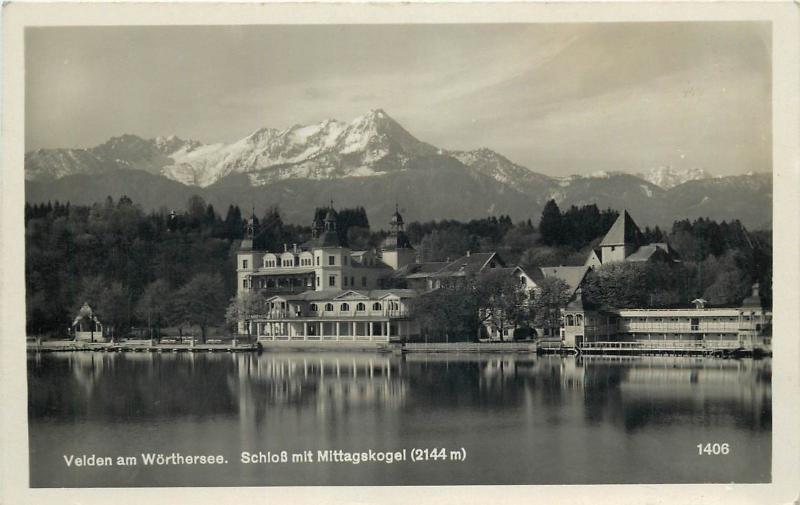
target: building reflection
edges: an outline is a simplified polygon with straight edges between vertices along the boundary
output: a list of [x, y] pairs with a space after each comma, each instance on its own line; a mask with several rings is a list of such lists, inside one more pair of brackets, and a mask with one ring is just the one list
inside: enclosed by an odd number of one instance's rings
[[221, 353], [217, 354], [85, 353], [36, 354], [28, 356], [30, 418], [81, 419], [88, 416], [110, 421], [214, 416], [238, 416], [242, 429], [282, 410], [310, 413], [319, 420], [356, 411], [390, 413], [413, 409], [521, 409], [529, 413], [561, 410], [590, 424], [610, 423], [625, 430], [684, 423], [728, 424], [747, 430], [771, 429], [771, 361], [673, 357], [587, 356], [583, 357], [541, 356], [525, 354], [404, 354], [282, 352], [259, 354]]

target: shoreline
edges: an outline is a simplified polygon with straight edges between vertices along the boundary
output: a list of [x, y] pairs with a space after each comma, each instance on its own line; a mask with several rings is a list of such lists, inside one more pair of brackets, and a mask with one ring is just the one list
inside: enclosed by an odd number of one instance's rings
[[679, 356], [741, 358], [771, 357], [773, 353], [761, 350], [723, 349], [710, 347], [664, 348], [629, 347], [616, 349], [579, 349], [561, 346], [541, 345], [535, 342], [473, 342], [409, 343], [366, 343], [354, 344], [310, 342], [246, 342], [236, 341], [197, 343], [185, 343], [134, 341], [98, 343], [54, 340], [37, 343], [28, 341], [26, 352], [31, 353], [76, 352], [135, 352], [139, 353], [224, 352], [258, 352], [305, 351], [312, 352], [353, 351], [404, 354], [427, 353], [470, 354], [514, 353], [519, 354], [554, 354], [578, 356]]

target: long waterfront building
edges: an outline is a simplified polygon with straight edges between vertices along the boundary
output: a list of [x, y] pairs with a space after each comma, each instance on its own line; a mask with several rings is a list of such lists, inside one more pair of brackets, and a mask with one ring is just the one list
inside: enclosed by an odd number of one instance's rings
[[[526, 291], [536, 290], [542, 278], [556, 277], [564, 281], [569, 290], [570, 302], [564, 310], [560, 328], [537, 328], [536, 336], [560, 347], [579, 348], [604, 348], [605, 344], [684, 348], [695, 347], [762, 349], [769, 350], [772, 314], [761, 306], [756, 285], [753, 294], [739, 308], [708, 308], [703, 300], [697, 300], [693, 309], [622, 309], [593, 307], [585, 299], [582, 286], [590, 270], [606, 263], [632, 261], [680, 261], [667, 243], [642, 244], [640, 231], [627, 212], [623, 212], [602, 241], [600, 249], [591, 252], [584, 266], [537, 267], [528, 273], [518, 266], [508, 266], [497, 253], [475, 253], [447, 262], [420, 262], [405, 232], [402, 215], [396, 211], [391, 218], [389, 235], [377, 250], [356, 251], [342, 245], [336, 229], [337, 213], [332, 207], [312, 223], [312, 239], [304, 244], [285, 245], [282, 251], [255, 250], [252, 244], [257, 233], [251, 220], [237, 256], [238, 297], [260, 291], [266, 298], [265, 310], [239, 322], [239, 333], [257, 337], [260, 342], [319, 342], [366, 346], [419, 339], [420, 329], [410, 308], [411, 301], [422, 293], [452, 285], [469, 276], [480, 276], [494, 270], [513, 276]], [[488, 340], [512, 340], [515, 330], [511, 325], [498, 328], [487, 322], [483, 334]]]

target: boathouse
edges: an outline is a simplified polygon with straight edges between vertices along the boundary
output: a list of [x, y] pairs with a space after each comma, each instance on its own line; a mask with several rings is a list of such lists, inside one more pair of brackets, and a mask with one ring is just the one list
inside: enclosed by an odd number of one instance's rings
[[104, 327], [91, 307], [88, 303], [84, 303], [80, 309], [70, 328], [70, 330], [75, 340], [79, 341], [102, 342], [106, 342]]

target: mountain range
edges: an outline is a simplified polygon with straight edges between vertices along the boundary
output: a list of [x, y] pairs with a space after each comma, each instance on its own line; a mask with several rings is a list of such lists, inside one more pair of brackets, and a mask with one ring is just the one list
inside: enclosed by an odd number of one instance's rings
[[234, 143], [205, 144], [172, 136], [143, 139], [134, 135], [122, 135], [90, 149], [39, 149], [25, 153], [26, 201], [33, 202], [56, 200], [85, 204], [126, 194], [145, 208], [181, 208], [191, 194], [198, 194], [223, 211], [231, 202], [247, 209], [254, 205], [259, 213], [270, 205], [279, 205], [287, 222], [306, 223], [316, 207], [333, 200], [338, 207], [365, 206], [372, 222], [381, 227], [398, 202], [406, 211], [408, 220], [467, 219], [508, 213], [512, 218], [537, 220], [546, 201], [552, 198], [562, 207], [595, 203], [600, 207], [627, 208], [640, 224], [669, 226], [675, 219], [703, 217], [718, 219], [738, 219], [751, 228], [771, 228], [772, 184], [771, 172], [716, 178], [701, 169], [680, 170], [662, 166], [637, 174], [602, 172], [586, 176], [551, 177], [528, 169], [487, 148], [465, 151], [446, 150], [419, 140], [385, 112], [377, 108], [347, 123], [333, 120], [281, 129], [263, 128]]

